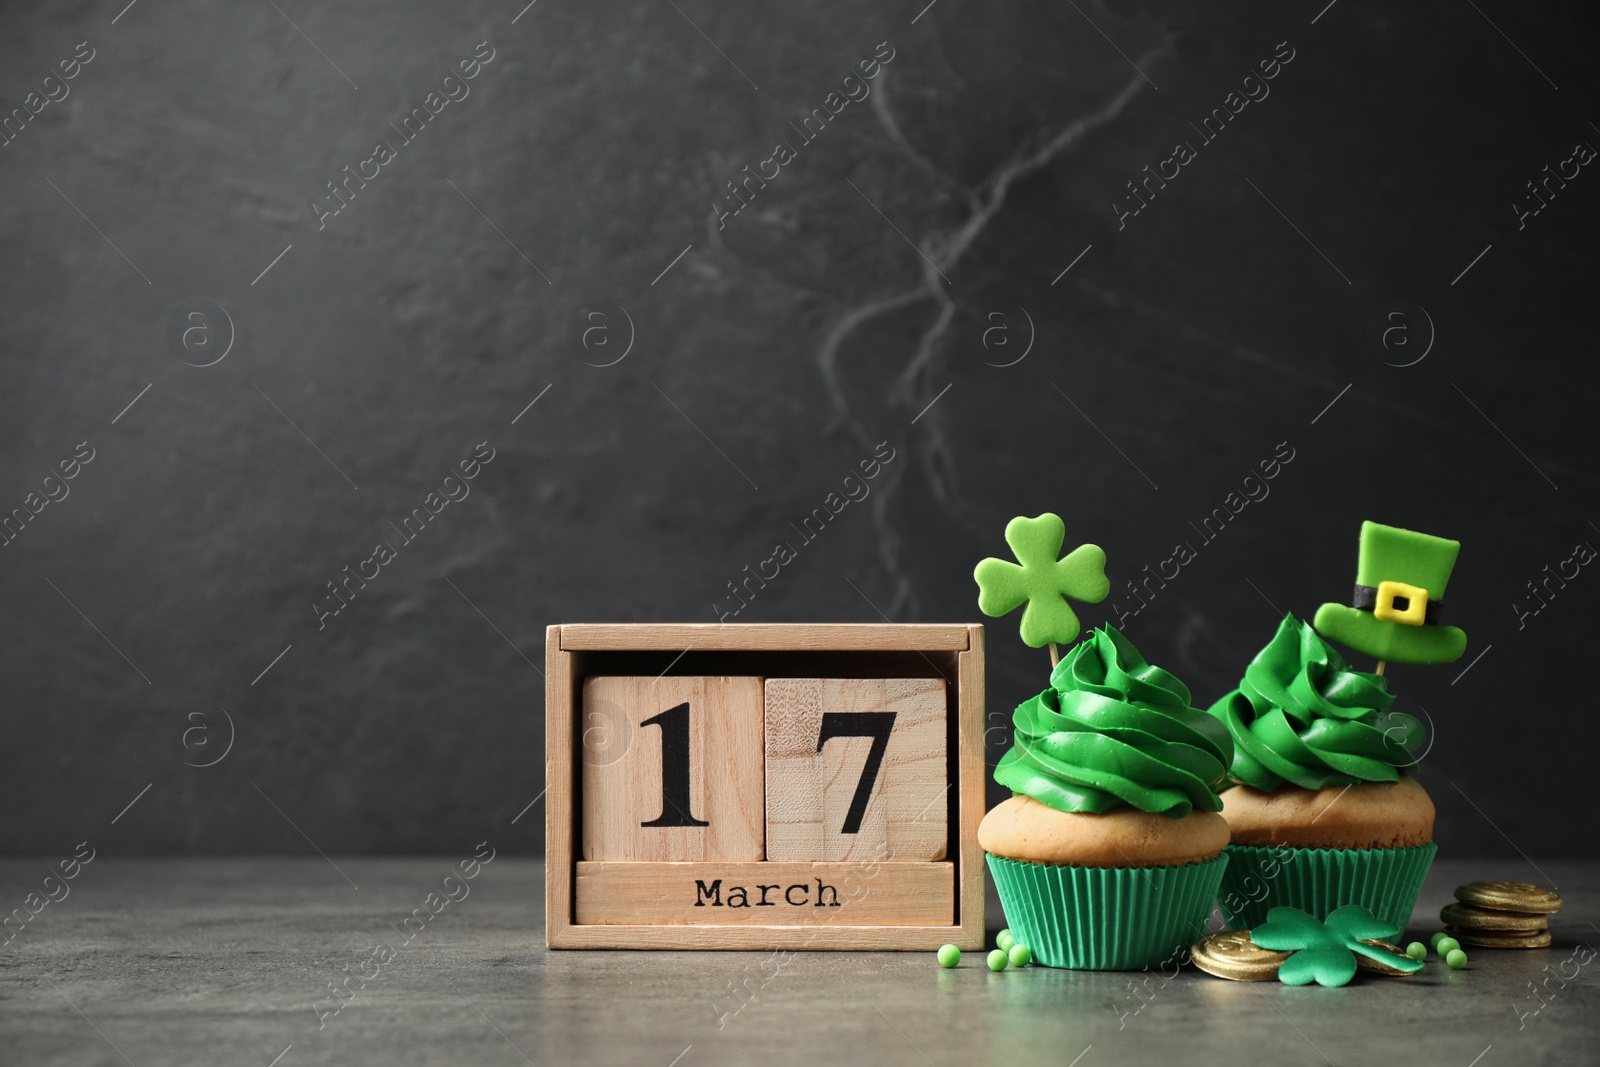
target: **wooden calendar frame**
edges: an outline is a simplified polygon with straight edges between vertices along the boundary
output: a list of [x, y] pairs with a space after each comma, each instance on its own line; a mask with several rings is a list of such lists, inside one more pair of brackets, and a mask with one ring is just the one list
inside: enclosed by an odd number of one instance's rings
[[[985, 875], [976, 829], [984, 813], [984, 634], [982, 625], [894, 624], [564, 624], [548, 626], [546, 649], [546, 939], [549, 948], [707, 949], [932, 950], [948, 942], [970, 950], [983, 946]], [[581, 863], [581, 693], [587, 676], [752, 674], [763, 677], [945, 678], [947, 719], [947, 863], [952, 864], [954, 893], [949, 921], [920, 925], [751, 924], [731, 925], [577, 921], [578, 873], [597, 879], [617, 864]], [[724, 862], [658, 864], [677, 872], [729, 867]], [[880, 868], [911, 868], [913, 864], [880, 864]]]

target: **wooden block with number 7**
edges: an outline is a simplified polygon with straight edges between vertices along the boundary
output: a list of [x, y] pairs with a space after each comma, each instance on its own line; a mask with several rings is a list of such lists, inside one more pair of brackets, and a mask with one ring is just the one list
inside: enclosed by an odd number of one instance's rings
[[764, 858], [763, 680], [755, 677], [601, 677], [590, 677], [583, 684], [582, 852], [584, 860], [759, 860]]
[[947, 727], [945, 683], [937, 678], [880, 678], [872, 679], [768, 679], [765, 690], [767, 859], [772, 860], [939, 860], [945, 857], [948, 844], [946, 735]]

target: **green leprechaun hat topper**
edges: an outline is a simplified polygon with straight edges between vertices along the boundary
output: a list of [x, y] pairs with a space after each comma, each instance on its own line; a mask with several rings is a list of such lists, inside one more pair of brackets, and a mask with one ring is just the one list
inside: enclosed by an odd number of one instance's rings
[[1441, 624], [1444, 593], [1460, 548], [1460, 542], [1367, 521], [1361, 527], [1357, 576], [1351, 604], [1324, 603], [1314, 617], [1314, 627], [1326, 637], [1383, 661], [1417, 664], [1449, 663], [1463, 656], [1467, 636], [1460, 628]]

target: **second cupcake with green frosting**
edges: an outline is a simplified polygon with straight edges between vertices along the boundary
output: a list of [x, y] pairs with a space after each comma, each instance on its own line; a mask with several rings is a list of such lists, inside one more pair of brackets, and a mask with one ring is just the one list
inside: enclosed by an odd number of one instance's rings
[[1426, 733], [1417, 718], [1391, 710], [1394, 699], [1383, 676], [1354, 670], [1309, 626], [1288, 615], [1270, 642], [1250, 662], [1238, 687], [1208, 709], [1232, 737], [1231, 787], [1223, 793], [1223, 811], [1232, 835], [1230, 867], [1223, 886], [1222, 909], [1231, 926], [1253, 926], [1272, 905], [1290, 904], [1321, 916], [1344, 904], [1358, 903], [1403, 925], [1434, 853], [1432, 801], [1411, 773]]

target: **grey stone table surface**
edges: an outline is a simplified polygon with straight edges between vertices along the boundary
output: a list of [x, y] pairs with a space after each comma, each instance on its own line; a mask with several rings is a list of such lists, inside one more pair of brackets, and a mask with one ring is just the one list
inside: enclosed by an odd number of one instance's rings
[[[953, 971], [940, 970], [928, 953], [549, 952], [543, 946], [542, 862], [500, 855], [469, 880], [445, 881], [457, 858], [92, 859], [70, 882], [44, 880], [58, 860], [0, 860], [0, 901], [28, 918], [0, 949], [0, 1063], [84, 1065], [524, 1064], [602, 1063], [686, 1067], [717, 1063], [1029, 1064], [1444, 1064], [1462, 1067], [1600, 1062], [1600, 965], [1586, 947], [1600, 944], [1600, 864], [1457, 860], [1436, 863], [1414, 917], [1413, 934], [1426, 934], [1456, 883], [1479, 878], [1541, 878], [1560, 887], [1568, 906], [1553, 922], [1552, 950], [1472, 951], [1470, 967], [1457, 973], [1434, 961], [1415, 979], [1363, 976], [1339, 990], [1221, 981], [1186, 968], [1175, 977], [1030, 969], [991, 974], [973, 952]], [[328, 989], [337, 980], [356, 993], [338, 1001]]]

